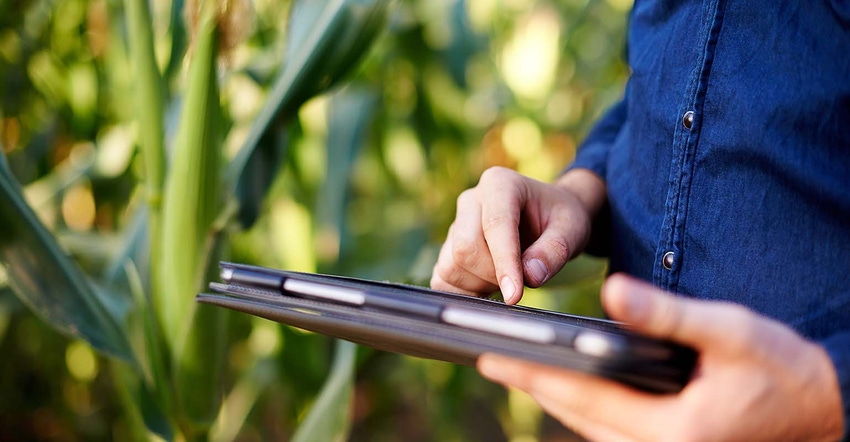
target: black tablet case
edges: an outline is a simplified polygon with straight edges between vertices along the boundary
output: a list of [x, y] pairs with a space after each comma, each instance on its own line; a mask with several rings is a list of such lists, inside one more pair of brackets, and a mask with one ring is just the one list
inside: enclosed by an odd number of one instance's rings
[[242, 285], [211, 283], [209, 288], [217, 294], [199, 294], [196, 301], [251, 314], [285, 324], [382, 350], [472, 366], [481, 354], [490, 352], [555, 366], [567, 368], [612, 379], [642, 390], [662, 393], [679, 391], [689, 380], [695, 361], [695, 353], [688, 348], [635, 335], [619, 324], [609, 321], [517, 306], [510, 306], [500, 302], [426, 289], [421, 287], [335, 276], [294, 272], [222, 262], [222, 267], [244, 269], [271, 275], [398, 296], [438, 299], [447, 306], [470, 307], [521, 318], [546, 321], [558, 327], [578, 327], [616, 335], [627, 347], [613, 357], [598, 357], [577, 351], [571, 346], [540, 343], [418, 319], [395, 312], [381, 311], [286, 295], [281, 292]]

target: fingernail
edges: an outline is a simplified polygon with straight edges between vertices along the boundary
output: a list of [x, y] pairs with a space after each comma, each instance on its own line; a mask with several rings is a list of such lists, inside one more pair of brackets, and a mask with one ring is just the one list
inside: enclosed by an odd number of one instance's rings
[[526, 261], [526, 269], [529, 274], [536, 284], [542, 284], [548, 280], [549, 276], [549, 272], [547, 267], [539, 258], [533, 258]]
[[515, 285], [509, 276], [504, 276], [500, 281], [500, 288], [503, 297], [506, 302], [510, 302], [513, 298], [515, 294], [516, 290]]

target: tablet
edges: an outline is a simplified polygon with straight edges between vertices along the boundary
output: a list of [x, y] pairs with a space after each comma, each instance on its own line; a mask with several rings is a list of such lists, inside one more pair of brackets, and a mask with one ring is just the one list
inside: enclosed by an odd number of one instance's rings
[[639, 336], [617, 322], [507, 304], [497, 301], [438, 291], [416, 286], [328, 275], [295, 272], [223, 262], [221, 266], [221, 282], [210, 283], [211, 293], [198, 294], [197, 301], [251, 314], [285, 324], [382, 350], [472, 366], [481, 354], [491, 352], [554, 366], [563, 367], [611, 379], [641, 390], [660, 393], [678, 392], [688, 382], [696, 359], [695, 351], [674, 343]]

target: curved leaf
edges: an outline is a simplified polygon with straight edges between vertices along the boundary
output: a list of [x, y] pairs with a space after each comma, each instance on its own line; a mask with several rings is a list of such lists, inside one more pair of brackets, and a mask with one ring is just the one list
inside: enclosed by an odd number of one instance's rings
[[178, 420], [184, 436], [190, 440], [204, 438], [220, 406], [227, 316], [223, 310], [195, 307], [194, 298], [208, 278], [209, 263], [219, 257], [221, 242], [219, 232], [213, 234], [215, 219], [220, 208], [221, 126], [222, 120], [216, 72], [219, 29], [213, 13], [216, 9], [201, 4], [201, 19], [196, 31], [188, 76], [187, 91], [166, 186], [162, 219], [162, 241], [159, 245], [160, 273], [156, 280], [160, 287], [155, 293], [156, 306], [175, 365], [175, 387], [180, 415]]
[[182, 430], [190, 440], [207, 435], [219, 410], [223, 396], [224, 383], [223, 379], [226, 357], [227, 330], [228, 310], [199, 304], [192, 317], [192, 326], [177, 367], [176, 381], [181, 409], [188, 421]]
[[158, 213], [164, 177], [165, 160], [163, 116], [164, 111], [163, 100], [164, 92], [161, 75], [155, 58], [151, 14], [146, 0], [124, 0], [124, 6], [126, 11], [129, 41], [137, 75], [135, 79], [136, 89], [136, 107], [139, 126], [139, 139], [140, 149], [145, 161], [145, 184], [148, 201], [151, 206], [152, 215]]
[[239, 221], [245, 227], [250, 227], [257, 218], [260, 202], [268, 189], [287, 147], [282, 128], [294, 115], [299, 106], [311, 97], [334, 85], [347, 74], [368, 51], [384, 24], [388, 0], [337, 0], [328, 2], [300, 1], [293, 5], [289, 20], [290, 25], [286, 51], [287, 61], [279, 74], [265, 105], [261, 111], [239, 153], [230, 166], [229, 174], [235, 196], [239, 204]]
[[350, 427], [352, 387], [357, 346], [351, 342], [339, 340], [336, 345], [335, 356], [331, 371], [318, 397], [292, 438], [292, 442], [325, 442], [346, 440]]
[[333, 238], [342, 239], [344, 232], [344, 217], [350, 180], [356, 159], [366, 136], [369, 123], [378, 99], [376, 92], [360, 89], [346, 88], [333, 95], [329, 104], [327, 147], [327, 166], [326, 177], [316, 202], [317, 222], [324, 233], [331, 233]]
[[115, 390], [122, 405], [128, 427], [134, 441], [142, 442], [152, 440], [154, 434], [163, 440], [174, 440], [174, 432], [168, 418], [155, 400], [147, 385], [138, 377], [136, 372], [128, 369], [124, 366], [112, 363], [111, 368], [115, 383]]
[[35, 313], [60, 332], [86, 340], [96, 349], [125, 360], [136, 365], [124, 329], [120, 326], [129, 304], [126, 299], [99, 294], [76, 263], [63, 252], [54, 238], [23, 199], [20, 186], [6, 166], [5, 157], [0, 153], [0, 211], [0, 262], [5, 266], [9, 283], [16, 295]]
[[221, 162], [220, 139], [221, 112], [216, 74], [216, 54], [217, 42], [215, 21], [206, 17], [199, 27], [194, 50], [187, 78], [187, 90], [174, 147], [172, 162], [165, 185], [160, 242], [151, 255], [158, 259], [158, 275], [154, 280], [158, 286], [154, 291], [154, 302], [172, 354], [179, 355], [187, 335], [194, 306], [194, 296], [200, 289], [205, 275], [211, 227], [220, 207], [219, 194], [219, 179]]

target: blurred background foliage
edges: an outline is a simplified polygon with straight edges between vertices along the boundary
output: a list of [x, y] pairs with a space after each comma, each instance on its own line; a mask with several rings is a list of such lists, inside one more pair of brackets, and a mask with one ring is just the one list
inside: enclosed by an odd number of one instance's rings
[[[489, 166], [505, 166], [544, 181], [553, 179], [574, 156], [576, 146], [597, 116], [620, 96], [629, 71], [624, 62], [624, 37], [631, 0], [409, 0], [389, 2], [386, 21], [365, 58], [335, 87], [290, 110], [286, 124], [276, 124], [275, 146], [252, 178], [268, 186], [258, 204], [239, 207], [239, 223], [229, 223], [220, 258], [280, 268], [425, 284], [455, 209], [455, 198]], [[145, 160], [137, 147], [144, 131], [137, 119], [135, 72], [124, 3], [114, 0], [0, 0], [0, 144], [10, 170], [21, 184], [27, 203], [86, 273], [99, 280], [114, 271], [115, 259], [139, 234], [139, 207], [144, 205]], [[481, 379], [472, 368], [358, 348], [349, 379], [334, 362], [334, 343], [326, 338], [243, 315], [231, 315], [224, 331], [223, 401], [208, 438], [219, 440], [291, 439], [314, 403], [350, 401], [343, 433], [353, 440], [572, 440], [572, 436], [523, 395], [508, 392]], [[0, 440], [69, 440], [128, 439], [138, 425], [115, 384], [122, 371], [81, 339], [57, 333], [13, 295], [6, 269], [0, 269]], [[290, 20], [293, 1], [252, 0], [231, 17], [233, 42], [221, 42], [216, 73], [221, 105], [220, 125], [225, 162], [234, 162], [271, 96], [282, 65], [298, 51], [290, 43], [316, 23]], [[164, 130], [167, 150], [174, 151], [191, 43], [190, 32], [182, 17], [183, 0], [150, 0], [153, 49], [164, 84]], [[523, 304], [591, 315], [601, 314], [597, 298], [605, 261], [583, 257], [569, 265], [552, 283], [525, 296]], [[320, 388], [335, 377], [352, 388], [338, 397], [321, 398]], [[351, 351], [340, 345], [337, 357]]]

